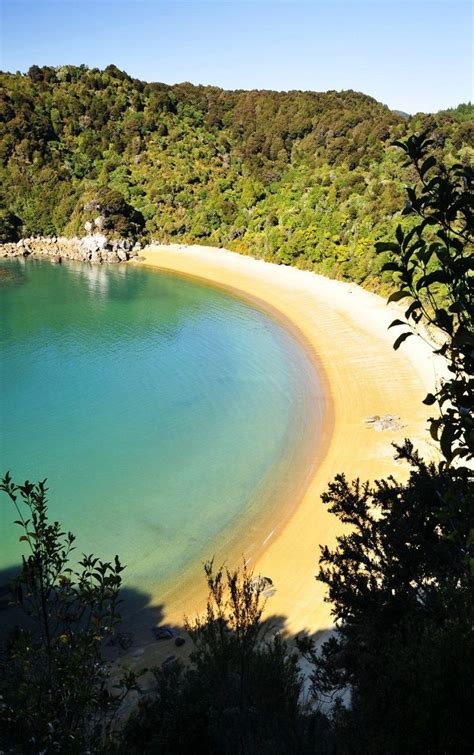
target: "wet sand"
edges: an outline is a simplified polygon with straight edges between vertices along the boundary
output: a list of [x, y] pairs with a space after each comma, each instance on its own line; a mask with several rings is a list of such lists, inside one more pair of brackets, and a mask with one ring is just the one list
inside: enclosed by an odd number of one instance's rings
[[[333, 545], [342, 528], [338, 519], [328, 513], [320, 497], [337, 473], [344, 472], [347, 478], [373, 479], [391, 474], [403, 480], [408, 468], [395, 462], [393, 444], [409, 436], [426, 456], [436, 458], [436, 448], [430, 444], [426, 421], [430, 410], [421, 403], [427, 391], [432, 390], [440, 369], [428, 345], [418, 338], [409, 338], [397, 352], [391, 347], [398, 329], [386, 330], [400, 309], [386, 306], [385, 300], [358, 287], [285, 266], [278, 266], [223, 250], [198, 246], [148, 246], [142, 253], [144, 265], [202, 279], [211, 284], [227, 288], [275, 317], [296, 337], [312, 359], [325, 394], [323, 428], [313, 446], [315, 452], [302, 469], [295, 465], [295, 474], [301, 476], [285, 511], [274, 523], [256, 518], [254, 526], [236, 527], [234, 533], [223, 533], [219, 550], [224, 548], [228, 564], [233, 565], [245, 558], [254, 572], [271, 577], [277, 590], [267, 603], [267, 614], [284, 617], [284, 629], [291, 634], [306, 630], [315, 633], [332, 627], [330, 605], [324, 601], [325, 586], [315, 581], [321, 544]], [[181, 625], [184, 613], [190, 617], [204, 609], [206, 592], [201, 564], [196, 564], [172, 583], [157, 587], [156, 602], [164, 606], [163, 622]], [[398, 415], [403, 428], [377, 432], [366, 420], [370, 415]]]

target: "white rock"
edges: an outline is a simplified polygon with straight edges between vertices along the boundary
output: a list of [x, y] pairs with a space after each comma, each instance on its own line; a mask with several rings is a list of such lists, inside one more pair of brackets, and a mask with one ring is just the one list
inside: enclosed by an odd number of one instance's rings
[[104, 234], [90, 234], [81, 239], [80, 245], [82, 251], [91, 252], [100, 251], [104, 250], [107, 246], [107, 238]]

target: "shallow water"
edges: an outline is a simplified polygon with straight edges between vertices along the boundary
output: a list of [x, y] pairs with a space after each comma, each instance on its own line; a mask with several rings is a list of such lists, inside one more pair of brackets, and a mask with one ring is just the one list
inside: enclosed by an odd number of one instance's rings
[[[0, 391], [0, 474], [9, 469], [15, 480], [49, 478], [51, 514], [76, 534], [78, 549], [109, 559], [117, 552], [127, 567], [125, 578], [130, 587], [148, 590], [163, 580], [176, 577], [191, 561], [211, 555], [205, 547], [247, 513], [269, 504], [288, 473], [289, 459], [296, 458], [308, 425], [315, 420], [307, 411], [308, 385], [315, 380], [314, 369], [305, 352], [281, 326], [265, 314], [236, 297], [189, 279], [126, 266], [103, 268], [75, 263], [56, 265], [41, 261], [7, 260], [0, 264]], [[4, 495], [0, 500], [0, 572], [20, 562], [19, 528], [11, 523], [17, 516]]]

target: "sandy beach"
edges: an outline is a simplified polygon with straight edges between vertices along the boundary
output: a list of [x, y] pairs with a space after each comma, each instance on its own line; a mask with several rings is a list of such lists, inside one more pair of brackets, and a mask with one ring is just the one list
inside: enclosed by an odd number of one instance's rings
[[[309, 474], [302, 483], [300, 499], [280, 529], [260, 531], [258, 547], [243, 534], [235, 554], [229, 554], [229, 559], [245, 556], [254, 572], [271, 577], [277, 592], [267, 603], [267, 614], [285, 617], [284, 627], [288, 633], [324, 631], [332, 626], [329, 604], [324, 601], [324, 586], [316, 581], [320, 544], [333, 545], [342, 528], [336, 517], [329, 514], [319, 497], [337, 473], [344, 472], [348, 478], [374, 479], [392, 474], [403, 479], [408, 469], [394, 461], [392, 444], [409, 436], [427, 457], [436, 457], [436, 449], [430, 445], [426, 425], [429, 409], [421, 404], [426, 392], [434, 387], [440, 369], [428, 345], [418, 338], [409, 338], [397, 352], [391, 347], [397, 331], [386, 329], [399, 309], [387, 306], [385, 300], [352, 284], [334, 281], [312, 273], [267, 263], [224, 250], [198, 246], [147, 246], [140, 264], [203, 279], [211, 284], [226, 287], [280, 319], [283, 326], [290, 329], [310, 355], [320, 376], [326, 397], [324, 426]], [[155, 596], [164, 607], [164, 622], [181, 624], [184, 613], [191, 617], [204, 608], [205, 590], [201, 565], [197, 564], [175, 585], [167, 586]], [[404, 428], [397, 430], [376, 431], [365, 421], [370, 415], [397, 415]]]

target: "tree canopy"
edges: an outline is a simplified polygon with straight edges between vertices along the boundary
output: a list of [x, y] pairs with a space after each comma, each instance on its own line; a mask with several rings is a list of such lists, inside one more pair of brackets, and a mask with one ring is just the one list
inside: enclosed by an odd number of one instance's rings
[[392, 255], [385, 267], [395, 272], [398, 287], [391, 300], [407, 300], [406, 321], [396, 319], [391, 325], [405, 328], [393, 345], [397, 348], [422, 325], [440, 340], [434, 351], [446, 359], [448, 374], [424, 401], [440, 411], [430, 422], [432, 437], [439, 441], [440, 461], [428, 463], [421, 458], [409, 440], [396, 449], [398, 459], [410, 464], [410, 475], [407, 484], [388, 478], [371, 484], [338, 476], [322, 499], [349, 529], [339, 537], [336, 548], [323, 547], [318, 578], [327, 585], [337, 629], [318, 654], [304, 639], [300, 645], [314, 664], [313, 689], [316, 696], [350, 693], [350, 705], [339, 702], [333, 717], [340, 753], [471, 753], [474, 692], [471, 670], [474, 659], [474, 548], [473, 409], [472, 405], [474, 324], [472, 211], [473, 207], [472, 169], [464, 165], [440, 166], [431, 152], [432, 140], [422, 133], [399, 143], [418, 179], [407, 191], [408, 198], [405, 213], [416, 221], [408, 232], [398, 227], [394, 240], [378, 244], [378, 252]]
[[399, 219], [397, 215], [403, 199], [404, 172], [400, 156], [389, 144], [414, 129], [428, 128], [433, 134], [435, 153], [450, 165], [456, 157], [468, 162], [474, 153], [474, 133], [471, 104], [436, 115], [416, 115], [407, 120], [370, 97], [354, 91], [307, 92], [229, 91], [185, 83], [172, 86], [138, 81], [112, 65], [101, 71], [84, 66], [32, 67], [27, 74], [0, 74], [2, 117], [0, 121], [0, 204], [8, 214], [0, 226], [3, 240], [23, 235], [84, 233], [83, 224], [91, 219], [84, 210], [96, 192], [113, 191], [123, 210], [110, 218], [110, 233], [142, 235], [164, 241], [176, 240], [221, 245], [273, 261], [308, 268], [333, 276], [354, 280], [372, 288], [391, 286], [392, 274], [382, 271], [383, 259], [374, 254], [374, 243], [393, 234]]

